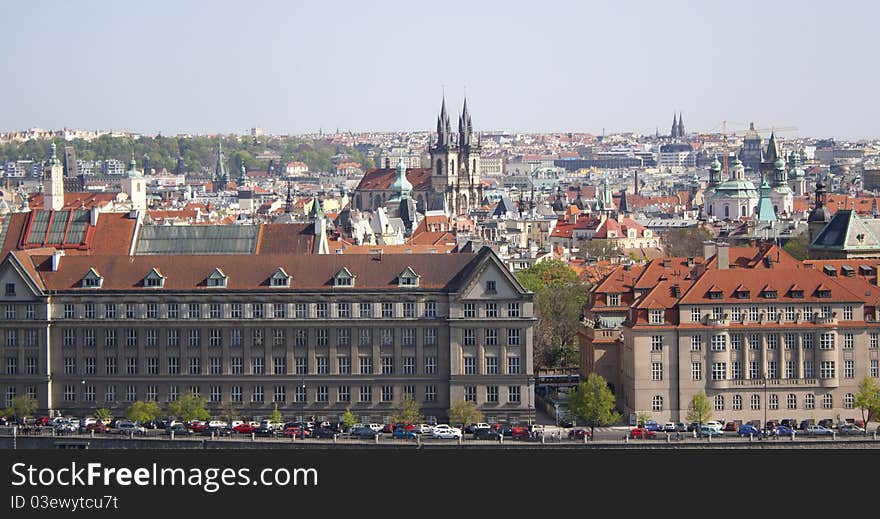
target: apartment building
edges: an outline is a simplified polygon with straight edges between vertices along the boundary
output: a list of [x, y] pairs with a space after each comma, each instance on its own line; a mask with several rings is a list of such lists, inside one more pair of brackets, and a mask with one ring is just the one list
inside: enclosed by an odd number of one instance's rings
[[531, 297], [488, 247], [475, 254], [317, 255], [299, 254], [133, 255], [77, 255], [44, 249], [9, 252], [0, 265], [3, 364], [0, 389], [7, 405], [17, 395], [27, 394], [37, 399], [41, 413], [89, 414], [104, 406], [119, 414], [135, 400], [173, 401], [187, 393], [202, 395], [215, 412], [229, 404], [243, 416], [266, 416], [276, 404], [286, 417], [313, 416], [335, 420], [349, 408], [363, 421], [387, 421], [406, 394], [419, 400], [424, 415], [445, 419], [451, 403], [463, 400], [475, 401], [488, 420], [524, 422], [530, 410], [532, 385], [533, 313]]

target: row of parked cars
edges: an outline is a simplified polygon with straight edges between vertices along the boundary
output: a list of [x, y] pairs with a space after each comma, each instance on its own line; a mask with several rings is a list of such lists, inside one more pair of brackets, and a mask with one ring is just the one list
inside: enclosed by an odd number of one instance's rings
[[673, 433], [695, 433], [699, 437], [716, 437], [723, 436], [725, 431], [732, 432], [741, 437], [750, 436], [789, 436], [800, 434], [811, 436], [831, 436], [835, 434], [848, 435], [865, 435], [866, 431], [862, 424], [852, 423], [840, 423], [833, 427], [831, 420], [820, 420], [817, 424], [812, 420], [802, 420], [799, 425], [795, 419], [784, 419], [780, 421], [774, 420], [768, 420], [763, 428], [758, 420], [744, 423], [738, 422], [708, 421], [704, 423], [694, 422], [687, 424], [680, 422], [667, 422], [661, 426], [658, 422], [651, 420], [639, 424], [630, 431], [630, 438], [655, 438], [658, 432]]

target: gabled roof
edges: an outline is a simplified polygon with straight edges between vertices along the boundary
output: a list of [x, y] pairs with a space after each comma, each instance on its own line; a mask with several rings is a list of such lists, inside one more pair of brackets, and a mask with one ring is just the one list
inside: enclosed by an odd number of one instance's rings
[[[397, 177], [397, 167], [393, 168], [377, 168], [368, 170], [363, 176], [355, 191], [386, 190], [390, 190], [393, 183]], [[426, 191], [430, 189], [432, 168], [413, 168], [406, 171], [406, 177], [413, 187], [413, 191]]]

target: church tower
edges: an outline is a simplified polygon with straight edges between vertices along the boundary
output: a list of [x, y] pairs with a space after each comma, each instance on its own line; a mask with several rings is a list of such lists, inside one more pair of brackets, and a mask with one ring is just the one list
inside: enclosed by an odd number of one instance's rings
[[125, 176], [121, 179], [121, 190], [128, 196], [132, 209], [143, 211], [147, 209], [146, 196], [146, 179], [137, 168], [137, 166], [134, 155], [132, 155], [129, 169]]
[[462, 113], [459, 118], [458, 133], [454, 134], [451, 127], [451, 122], [446, 109], [444, 95], [440, 114], [437, 120], [437, 141], [429, 149], [431, 160], [431, 186], [434, 192], [442, 195], [446, 206], [455, 214], [466, 213], [479, 206], [482, 195], [482, 188], [480, 184], [480, 143], [474, 141], [472, 120], [465, 99]]
[[212, 180], [213, 188], [213, 192], [220, 192], [226, 190], [229, 177], [224, 166], [223, 161], [224, 159], [222, 151], [222, 139], [218, 145], [217, 159], [214, 176]]
[[51, 145], [51, 156], [49, 162], [49, 170], [50, 188], [49, 203], [46, 204], [47, 208], [56, 211], [63, 209], [64, 205], [64, 187], [63, 183], [64, 177], [64, 169], [56, 154], [56, 146], [54, 142]]

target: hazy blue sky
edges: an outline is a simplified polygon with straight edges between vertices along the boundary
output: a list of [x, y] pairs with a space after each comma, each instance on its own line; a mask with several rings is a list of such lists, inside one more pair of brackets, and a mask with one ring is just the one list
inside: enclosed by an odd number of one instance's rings
[[145, 132], [242, 132], [255, 124], [275, 133], [286, 132], [431, 129], [435, 123], [443, 85], [452, 111], [459, 111], [465, 88], [477, 130], [546, 131], [668, 131], [673, 111], [682, 111], [688, 131], [718, 130], [722, 120], [766, 126], [797, 126], [801, 135], [853, 138], [880, 136], [876, 26], [880, 3], [863, 1], [582, 1], [349, 1], [153, 1], [145, 2], [99, 1], [14, 1], [3, 6], [0, 97], [0, 130], [42, 128], [123, 129]]

